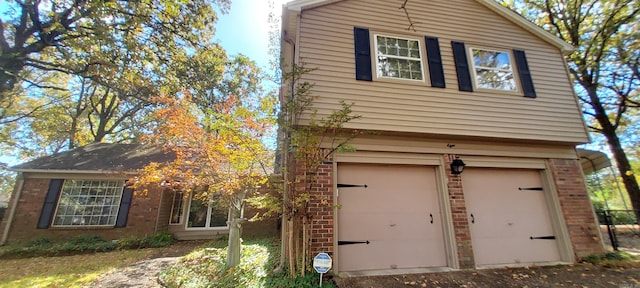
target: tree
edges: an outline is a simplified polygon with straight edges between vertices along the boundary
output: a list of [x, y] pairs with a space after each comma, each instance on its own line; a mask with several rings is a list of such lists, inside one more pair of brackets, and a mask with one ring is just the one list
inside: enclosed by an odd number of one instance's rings
[[[228, 63], [242, 63], [242, 65], [221, 65], [220, 77], [209, 78], [210, 83], [202, 83], [206, 88], [193, 88], [182, 91], [180, 97], [163, 97], [158, 101], [165, 106], [154, 113], [156, 118], [161, 122], [154, 132], [146, 138], [148, 143], [162, 146], [176, 155], [176, 159], [166, 165], [152, 163], [142, 170], [136, 182], [136, 187], [143, 188], [162, 183], [197, 199], [209, 200], [212, 195], [219, 195], [231, 212], [229, 223], [230, 228], [228, 266], [234, 266], [239, 263], [240, 241], [240, 229], [243, 222], [242, 211], [246, 198], [257, 194], [259, 187], [266, 184], [272, 170], [273, 154], [266, 143], [266, 139], [272, 135], [271, 130], [274, 124], [275, 98], [261, 91], [256, 68], [254, 63], [241, 56], [237, 59]], [[190, 89], [197, 89], [198, 97], [209, 97], [193, 99]], [[215, 91], [204, 91], [216, 86]]]
[[[638, 135], [638, 108], [640, 108], [640, 72], [640, 45], [639, 38], [640, 2], [633, 0], [591, 0], [587, 1], [531, 0], [524, 0], [521, 4], [523, 14], [562, 39], [576, 47], [575, 51], [567, 57], [570, 73], [575, 84], [575, 88], [591, 130], [604, 136], [611, 150], [634, 208], [640, 216], [640, 188], [624, 148], [625, 142], [619, 135]], [[505, 1], [507, 5], [516, 5], [512, 2]]]
[[230, 5], [228, 0], [169, 1], [165, 0], [145, 1], [22, 1], [10, 1], [6, 6], [12, 11], [0, 18], [3, 29], [0, 38], [0, 137], [9, 154], [31, 157], [49, 154], [94, 142], [132, 142], [151, 130], [151, 113], [155, 105], [153, 99], [159, 95], [172, 95], [193, 81], [193, 76], [180, 73], [189, 67], [200, 71], [198, 79], [210, 76], [220, 80], [217, 75], [207, 75], [200, 67], [222, 62], [226, 65], [229, 60], [224, 52], [210, 55], [205, 61], [191, 61], [201, 52], [217, 46], [201, 39], [213, 39], [214, 27], [218, 11], [225, 13]]
[[309, 203], [313, 200], [319, 200], [324, 203], [314, 191], [317, 186], [316, 179], [320, 169], [325, 161], [330, 161], [336, 153], [354, 150], [348, 143], [362, 132], [358, 131], [345, 129], [343, 125], [361, 116], [352, 115], [351, 104], [340, 102], [341, 107], [325, 117], [318, 117], [313, 107], [314, 96], [310, 93], [314, 84], [301, 80], [303, 75], [314, 70], [293, 64], [290, 72], [283, 71], [283, 81], [290, 88], [282, 101], [279, 122], [282, 143], [279, 143], [281, 153], [284, 182], [282, 189], [282, 222], [283, 236], [281, 240], [283, 249], [281, 263], [287, 263], [290, 277], [303, 276], [310, 268], [310, 262], [311, 224], [313, 216], [309, 208]]
[[[55, 71], [92, 77], [100, 66], [110, 64], [108, 57], [91, 57], [101, 50], [101, 45], [133, 52], [140, 58], [157, 60], [165, 63], [176, 50], [190, 46], [197, 47], [203, 38], [208, 39], [214, 32], [213, 24], [216, 20], [216, 8], [225, 13], [231, 3], [227, 0], [168, 1], [164, 0], [140, 1], [92, 1], [82, 0], [74, 1], [46, 0], [15, 0], [6, 4], [11, 11], [0, 18], [0, 101], [2, 103], [12, 96], [10, 92], [23, 81], [39, 87], [51, 87], [40, 83], [34, 75], [34, 71]], [[153, 69], [163, 69], [167, 66], [157, 65]]]

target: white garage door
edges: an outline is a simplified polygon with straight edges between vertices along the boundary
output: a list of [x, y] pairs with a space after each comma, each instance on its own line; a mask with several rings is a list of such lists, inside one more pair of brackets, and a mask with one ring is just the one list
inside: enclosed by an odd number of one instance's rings
[[535, 170], [515, 169], [466, 169], [462, 175], [463, 185], [470, 225], [472, 242], [476, 265], [512, 264], [560, 261], [560, 257], [556, 237], [553, 230], [549, 211], [546, 203], [539, 172]]
[[446, 266], [446, 262], [441, 217], [436, 193], [435, 168], [424, 166], [356, 164], [342, 164], [338, 165], [338, 225], [338, 235], [339, 268], [341, 272], [427, 267], [439, 267]]

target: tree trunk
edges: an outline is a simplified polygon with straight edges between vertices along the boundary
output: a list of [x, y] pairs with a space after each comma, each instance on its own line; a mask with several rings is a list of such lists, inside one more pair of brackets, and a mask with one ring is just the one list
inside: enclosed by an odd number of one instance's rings
[[596, 91], [596, 87], [588, 86], [590, 87], [586, 87], [591, 101], [591, 105], [594, 109], [595, 113], [595, 117], [602, 129], [601, 133], [605, 136], [612, 153], [617, 164], [618, 170], [623, 180], [626, 189], [629, 196], [638, 222], [640, 223], [640, 188], [636, 179], [632, 172], [631, 166], [627, 156], [623, 149], [619, 138], [616, 132], [616, 127], [612, 124], [606, 111], [602, 105]]
[[288, 227], [288, 248], [285, 252], [284, 250], [283, 253], [288, 253], [289, 273], [291, 277], [291, 278], [295, 277], [295, 267], [294, 246], [294, 223], [293, 218], [291, 218], [287, 221]]
[[228, 268], [237, 266], [240, 262], [241, 257], [241, 226], [247, 219], [237, 218], [234, 217], [229, 223], [229, 237], [228, 242], [227, 265]]
[[308, 236], [309, 232], [307, 222], [307, 217], [303, 215], [302, 220], [303, 229], [302, 250], [302, 257], [300, 269], [300, 276], [304, 276], [306, 273], [307, 255], [308, 251], [307, 246]]

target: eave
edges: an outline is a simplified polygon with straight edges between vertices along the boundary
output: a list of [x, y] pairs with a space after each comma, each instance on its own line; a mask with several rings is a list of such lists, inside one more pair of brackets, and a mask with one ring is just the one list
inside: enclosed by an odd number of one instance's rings
[[[493, 0], [474, 0], [476, 1], [489, 9], [527, 31], [533, 34], [559, 49], [563, 55], [567, 55], [571, 53], [576, 49], [573, 46], [526, 19], [514, 11], [499, 4]], [[343, 1], [346, 0], [294, 0], [284, 5], [283, 12], [300, 12], [304, 10]]]

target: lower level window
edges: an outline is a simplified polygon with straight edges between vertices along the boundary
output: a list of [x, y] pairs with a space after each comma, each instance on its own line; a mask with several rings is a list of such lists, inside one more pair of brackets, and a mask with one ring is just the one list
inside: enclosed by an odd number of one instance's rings
[[170, 224], [178, 224], [182, 223], [184, 205], [183, 201], [185, 196], [183, 192], [181, 192], [177, 191], [173, 193], [173, 199], [171, 215], [170, 220]]
[[198, 199], [192, 197], [189, 207], [187, 228], [216, 228], [227, 227], [227, 222], [229, 210], [222, 202], [219, 195], [210, 198], [209, 200], [205, 201]]
[[116, 220], [125, 182], [121, 180], [65, 180], [60, 195], [52, 226], [115, 226]]

